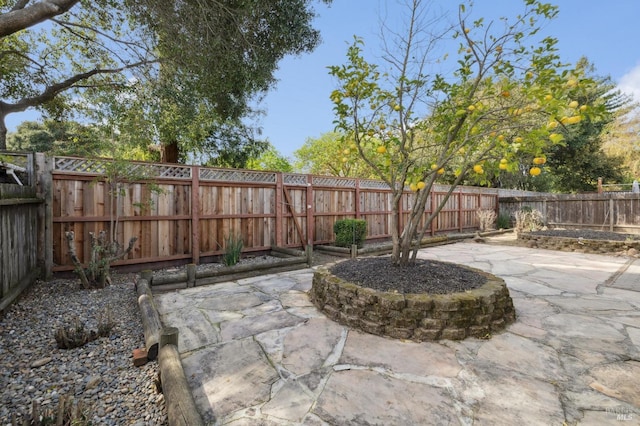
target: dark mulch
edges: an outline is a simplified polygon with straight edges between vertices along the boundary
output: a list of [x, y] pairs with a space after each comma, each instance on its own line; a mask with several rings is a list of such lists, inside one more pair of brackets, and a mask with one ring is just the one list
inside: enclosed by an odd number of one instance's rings
[[350, 282], [379, 291], [394, 291], [405, 294], [417, 293], [446, 294], [460, 292], [477, 288], [485, 284], [487, 277], [471, 270], [455, 264], [428, 260], [417, 259], [415, 264], [405, 267], [393, 266], [389, 256], [351, 259], [338, 263], [330, 268], [331, 273], [338, 277]]
[[640, 240], [640, 235], [623, 234], [614, 232], [590, 230], [565, 230], [552, 229], [548, 230], [531, 232], [532, 235], [551, 236], [569, 238], [580, 238], [592, 240], [624, 241], [629, 238], [636, 240]]

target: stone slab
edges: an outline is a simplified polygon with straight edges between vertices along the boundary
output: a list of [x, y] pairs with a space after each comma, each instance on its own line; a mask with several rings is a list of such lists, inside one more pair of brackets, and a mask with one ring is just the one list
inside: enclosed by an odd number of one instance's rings
[[210, 347], [194, 353], [182, 359], [188, 382], [192, 390], [196, 404], [205, 421], [210, 422], [217, 418], [223, 418], [238, 410], [269, 401], [272, 384], [280, 378], [276, 371], [266, 358], [259, 345], [253, 339], [244, 339]]
[[330, 425], [421, 425], [460, 424], [453, 402], [446, 389], [399, 380], [370, 370], [345, 370], [332, 373], [313, 410], [314, 414]]
[[409, 374], [423, 377], [428, 376], [455, 377], [462, 368], [458, 362], [454, 350], [438, 343], [429, 342], [425, 343], [418, 343], [376, 336], [360, 332], [352, 329], [348, 335], [344, 349], [338, 363], [382, 368], [397, 374]]
[[238, 320], [228, 321], [221, 324], [221, 337], [223, 341], [227, 341], [231, 340], [240, 339], [262, 333], [269, 330], [290, 327], [305, 321], [305, 319], [290, 314], [284, 311], [279, 311], [275, 312], [254, 316], [247, 316]]
[[346, 328], [326, 318], [309, 319], [307, 322], [293, 329], [284, 336], [283, 343], [283, 347], [282, 366], [295, 375], [303, 375], [322, 367], [334, 351], [341, 351], [340, 347], [336, 347], [343, 339], [343, 334], [346, 334]]

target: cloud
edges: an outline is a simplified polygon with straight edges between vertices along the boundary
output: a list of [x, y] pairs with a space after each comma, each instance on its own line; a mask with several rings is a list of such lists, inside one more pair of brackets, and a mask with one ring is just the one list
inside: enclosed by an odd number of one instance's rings
[[625, 93], [633, 96], [635, 102], [640, 102], [640, 64], [638, 64], [627, 73], [621, 77], [618, 84], [618, 88]]

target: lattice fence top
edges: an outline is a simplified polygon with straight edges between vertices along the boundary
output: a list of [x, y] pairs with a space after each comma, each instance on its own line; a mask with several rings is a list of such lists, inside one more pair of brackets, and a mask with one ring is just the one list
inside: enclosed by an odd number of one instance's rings
[[307, 179], [307, 175], [303, 174], [292, 174], [286, 173], [288, 174], [283, 174], [283, 183], [286, 185], [304, 185], [306, 186], [308, 182]]
[[[128, 175], [134, 176], [141, 179], [156, 178], [191, 179], [191, 174], [192, 168], [188, 166], [176, 165], [166, 165], [142, 163], [126, 163], [122, 172]], [[99, 175], [104, 175], [109, 173], [114, 162], [113, 160], [63, 157], [55, 157], [54, 170], [66, 172]]]
[[204, 181], [228, 181], [248, 183], [276, 183], [276, 173], [270, 172], [253, 171], [245, 170], [221, 169], [216, 169], [202, 168], [200, 171], [200, 179]]
[[336, 187], [349, 188], [356, 188], [356, 179], [331, 177], [313, 176], [313, 184], [320, 186]]
[[377, 180], [362, 179], [359, 184], [360, 188], [367, 189], [378, 189], [387, 190], [391, 189], [385, 182]]

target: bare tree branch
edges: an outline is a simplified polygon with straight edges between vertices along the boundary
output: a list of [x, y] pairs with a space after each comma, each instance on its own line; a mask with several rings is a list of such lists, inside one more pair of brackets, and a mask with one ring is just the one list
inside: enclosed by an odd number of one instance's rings
[[21, 0], [10, 12], [0, 15], [0, 38], [2, 38], [40, 23], [66, 12], [79, 2], [79, 0], [43, 0], [25, 8], [28, 1]]
[[30, 107], [36, 107], [51, 100], [60, 93], [72, 87], [76, 87], [76, 83], [90, 78], [96, 75], [116, 74], [128, 69], [135, 68], [144, 65], [153, 63], [156, 61], [141, 61], [117, 68], [107, 69], [94, 69], [83, 73], [77, 74], [59, 83], [53, 84], [45, 88], [41, 94], [32, 97], [24, 98], [14, 103], [8, 103], [0, 101], [0, 115], [6, 115], [10, 113], [23, 111]]

